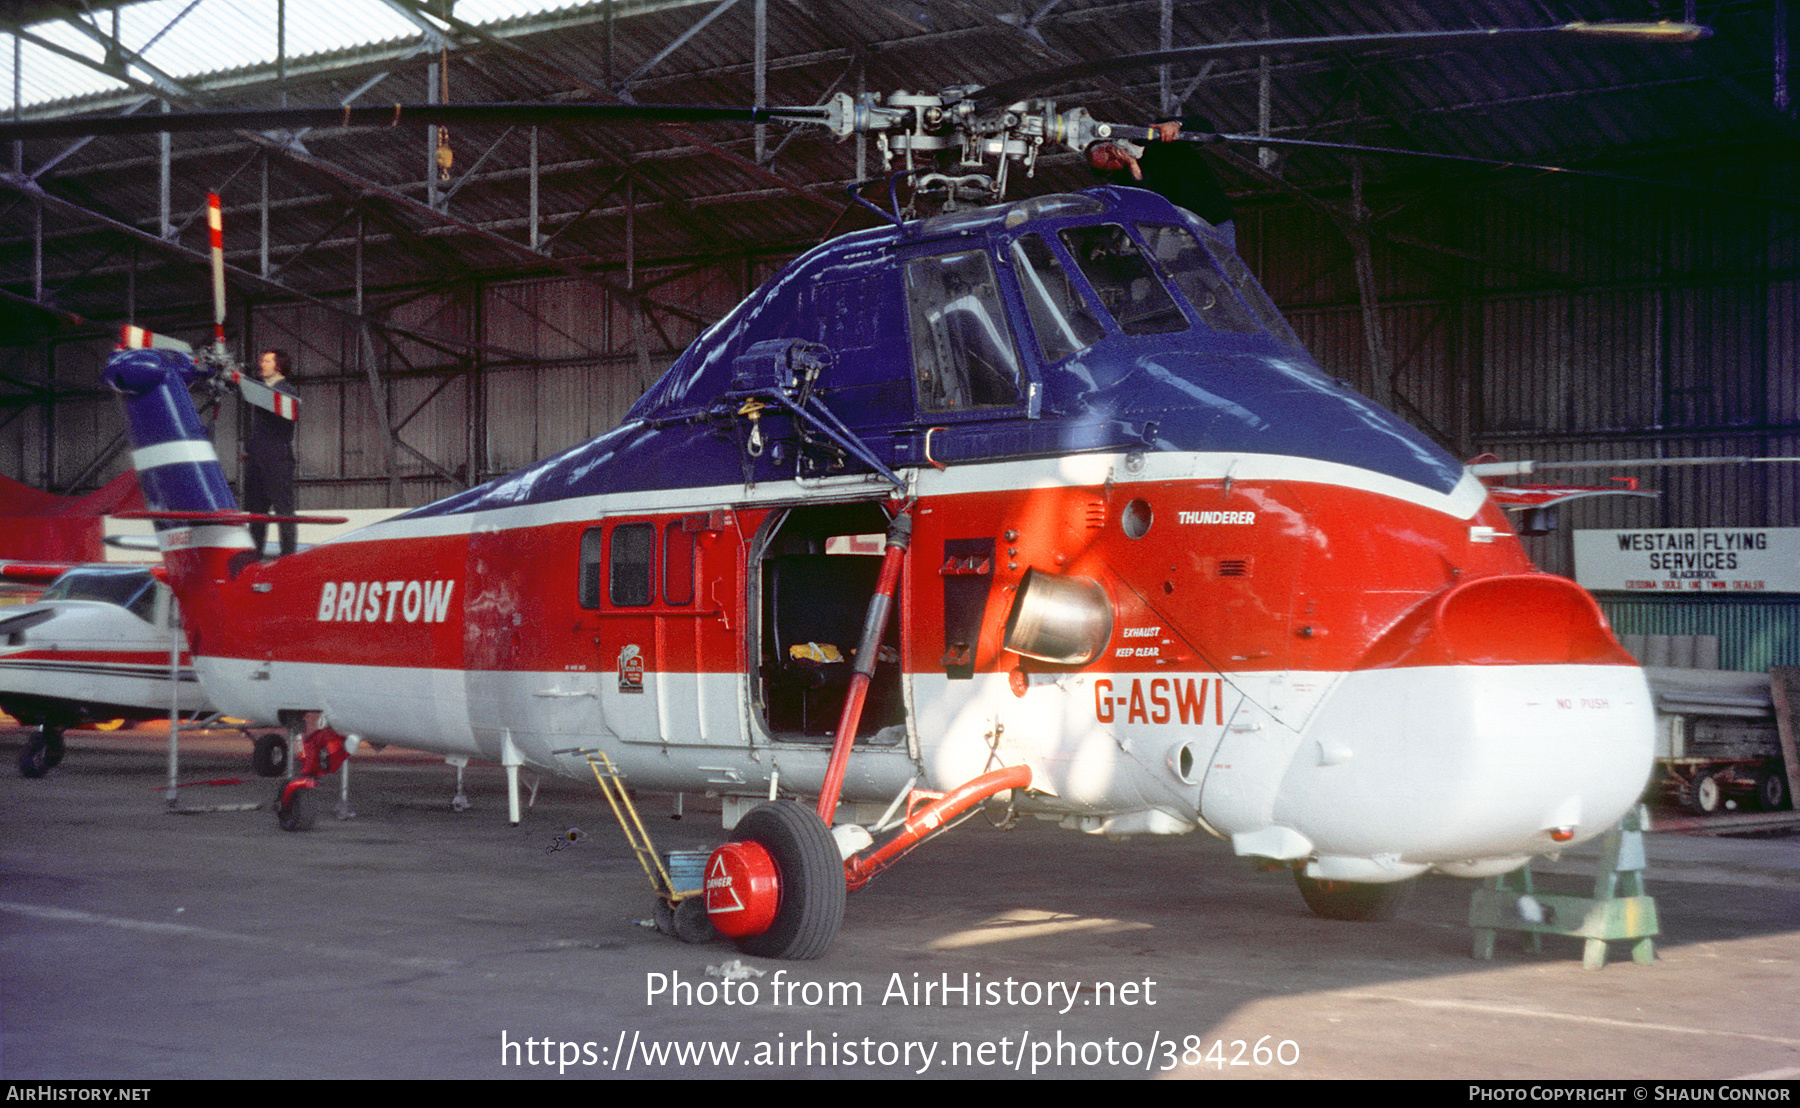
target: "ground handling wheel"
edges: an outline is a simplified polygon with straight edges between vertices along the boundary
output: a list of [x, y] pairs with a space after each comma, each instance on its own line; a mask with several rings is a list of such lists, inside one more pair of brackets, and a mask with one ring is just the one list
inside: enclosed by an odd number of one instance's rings
[[1790, 803], [1789, 784], [1785, 771], [1780, 763], [1767, 763], [1757, 770], [1755, 786], [1755, 799], [1761, 809], [1767, 811], [1776, 811], [1787, 807]]
[[1706, 816], [1717, 813], [1723, 807], [1724, 795], [1717, 774], [1701, 768], [1681, 783], [1677, 799], [1681, 807], [1695, 815]]
[[706, 910], [704, 896], [691, 894], [673, 905], [658, 897], [654, 918], [657, 929], [663, 934], [672, 936], [685, 943], [698, 944], [712, 942], [718, 935]]
[[1298, 867], [1294, 872], [1296, 883], [1306, 904], [1315, 914], [1325, 918], [1352, 921], [1380, 921], [1392, 919], [1410, 895], [1415, 883], [1412, 879], [1391, 883], [1378, 884], [1309, 877]]
[[847, 888], [843, 862], [832, 834], [815, 812], [797, 803], [787, 801], [762, 805], [748, 813], [733, 829], [732, 840], [712, 854], [706, 868], [706, 909], [713, 925], [744, 953], [765, 957], [802, 960], [819, 958], [829, 949], [842, 923]]

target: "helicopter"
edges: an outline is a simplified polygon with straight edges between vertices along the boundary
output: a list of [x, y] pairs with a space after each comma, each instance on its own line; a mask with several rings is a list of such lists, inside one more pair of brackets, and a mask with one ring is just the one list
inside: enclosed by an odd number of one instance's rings
[[[498, 761], [515, 796], [521, 767], [585, 777], [600, 758], [636, 788], [717, 795], [731, 839], [708, 858], [703, 902], [709, 924], [754, 956], [816, 959], [831, 949], [849, 892], [979, 805], [1108, 836], [1210, 832], [1243, 856], [1290, 871], [1312, 910], [1339, 919], [1381, 918], [1421, 873], [1494, 876], [1603, 833], [1637, 802], [1652, 768], [1652, 702], [1645, 678], [1586, 591], [1534, 568], [1488, 483], [1402, 420], [1318, 369], [1220, 229], [1144, 189], [1105, 187], [1006, 201], [1007, 176], [1045, 149], [1143, 133], [1006, 87], [834, 99], [820, 109], [712, 109], [635, 105], [425, 106], [271, 110], [257, 126], [469, 119], [782, 119], [877, 135], [893, 173], [882, 225], [829, 240], [790, 263], [690, 346], [608, 433], [502, 478], [271, 562], [255, 551], [189, 392], [220, 367], [163, 344], [120, 348], [104, 373], [123, 401], [136, 466], [205, 689], [226, 713], [291, 729], [301, 763], [275, 804], [284, 830], [310, 828], [309, 792], [366, 741]], [[33, 127], [144, 129], [232, 127], [249, 116], [214, 112], [0, 125], [0, 140]], [[944, 206], [926, 217], [901, 209], [901, 181]]]

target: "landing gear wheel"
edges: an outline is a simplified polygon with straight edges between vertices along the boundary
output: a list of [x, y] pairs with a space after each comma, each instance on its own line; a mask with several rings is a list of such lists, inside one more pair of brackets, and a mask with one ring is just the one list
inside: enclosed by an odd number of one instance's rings
[[27, 779], [38, 779], [43, 777], [63, 759], [64, 751], [61, 729], [44, 724], [36, 730], [20, 753], [18, 764], [20, 774]]
[[1757, 774], [1755, 788], [1755, 798], [1759, 807], [1766, 811], [1775, 811], [1788, 807], [1790, 802], [1789, 785], [1785, 771], [1780, 765], [1770, 764], [1762, 767]]
[[295, 788], [284, 806], [282, 802], [283, 793], [277, 792], [276, 812], [280, 829], [290, 832], [302, 832], [309, 831], [314, 827], [315, 817], [310, 799], [313, 790], [309, 788]]
[[764, 933], [734, 940], [740, 950], [750, 955], [797, 960], [816, 959], [828, 951], [841, 925], [847, 890], [843, 861], [833, 835], [813, 811], [791, 801], [761, 805], [742, 818], [732, 832], [732, 842], [754, 842], [766, 850], [779, 873], [779, 904], [773, 922]]
[[286, 768], [288, 747], [285, 737], [278, 733], [269, 732], [258, 736], [254, 742], [252, 764], [254, 772], [260, 777], [274, 777], [282, 775]]
[[1717, 813], [1723, 805], [1723, 792], [1715, 774], [1706, 770], [1700, 770], [1682, 783], [1677, 802], [1686, 810], [1696, 815], [1706, 816]]
[[39, 779], [46, 775], [50, 767], [48, 760], [47, 747], [39, 737], [34, 735], [20, 751], [18, 766], [20, 775], [28, 779]]
[[1411, 894], [1415, 884], [1414, 879], [1382, 884], [1311, 878], [1301, 869], [1294, 869], [1295, 881], [1304, 900], [1315, 914], [1324, 918], [1352, 921], [1382, 921], [1392, 919]]

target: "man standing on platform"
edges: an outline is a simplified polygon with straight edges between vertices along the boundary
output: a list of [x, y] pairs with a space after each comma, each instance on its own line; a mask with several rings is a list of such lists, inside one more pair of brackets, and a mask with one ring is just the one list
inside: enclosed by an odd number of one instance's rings
[[[256, 404], [248, 407], [250, 421], [246, 447], [243, 485], [244, 509], [249, 513], [291, 516], [295, 513], [294, 481], [295, 463], [293, 450], [294, 422]], [[261, 352], [256, 370], [263, 384], [276, 391], [291, 396], [297, 395], [285, 376], [292, 368], [287, 352], [271, 349]], [[278, 524], [281, 555], [293, 554], [297, 545], [297, 526], [293, 523]], [[267, 523], [257, 522], [249, 525], [250, 534], [257, 556], [262, 558], [267, 530]]]

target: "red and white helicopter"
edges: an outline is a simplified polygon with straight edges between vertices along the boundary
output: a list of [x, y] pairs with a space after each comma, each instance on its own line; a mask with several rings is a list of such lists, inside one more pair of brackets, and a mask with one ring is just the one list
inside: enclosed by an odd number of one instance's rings
[[[993, 203], [843, 236], [798, 258], [698, 340], [609, 433], [507, 477], [274, 562], [257, 558], [188, 392], [212, 367], [174, 349], [121, 349], [109, 363], [204, 687], [226, 713], [304, 730], [303, 772], [280, 795], [282, 826], [305, 827], [309, 788], [365, 740], [393, 743], [581, 776], [600, 753], [636, 788], [719, 795], [732, 837], [707, 863], [710, 920], [749, 954], [810, 959], [830, 948], [850, 890], [974, 804], [989, 802], [1091, 834], [1215, 833], [1241, 854], [1291, 868], [1314, 910], [1349, 919], [1382, 914], [1417, 874], [1493, 875], [1604, 832], [1637, 802], [1651, 769], [1652, 707], [1644, 677], [1583, 589], [1534, 568], [1486, 483], [1411, 427], [1318, 369], [1218, 229], [1147, 191], [1105, 188], [999, 203], [1004, 174], [1053, 142], [1076, 148], [1125, 130], [1014, 92], [839, 98], [818, 110], [492, 105], [478, 118], [721, 118], [802, 120], [875, 135], [922, 189], [986, 188]], [[357, 121], [351, 109], [260, 112], [259, 127]], [[429, 123], [478, 117], [439, 105], [378, 111]], [[155, 125], [213, 127], [241, 120], [208, 113]]]

